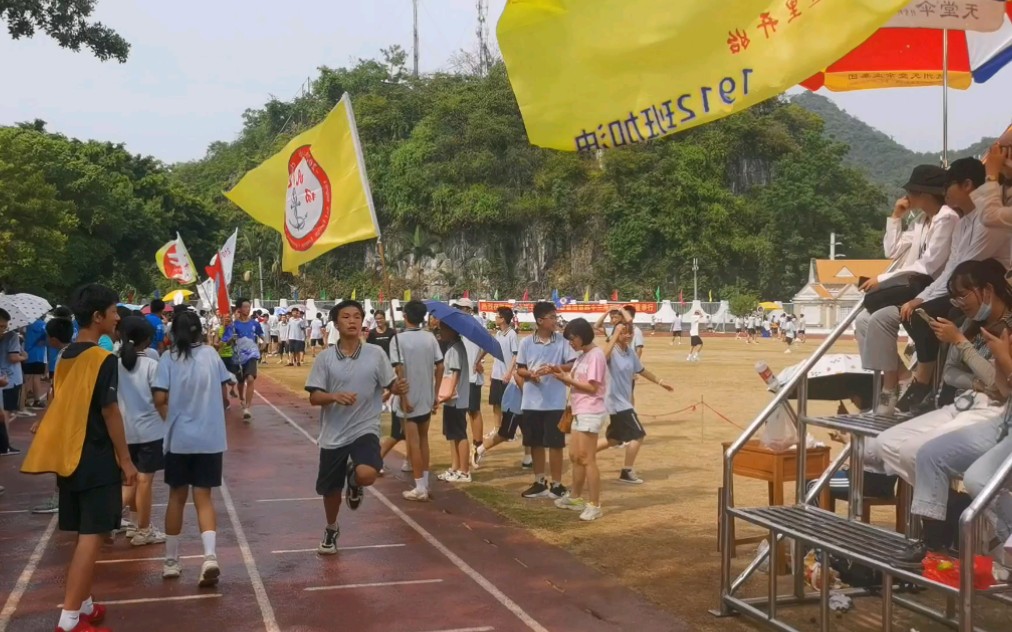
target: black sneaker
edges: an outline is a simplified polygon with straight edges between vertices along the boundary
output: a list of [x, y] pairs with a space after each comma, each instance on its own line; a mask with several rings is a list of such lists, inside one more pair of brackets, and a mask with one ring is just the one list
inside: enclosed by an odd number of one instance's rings
[[548, 498], [553, 499], [559, 499], [564, 497], [568, 494], [568, 490], [565, 486], [560, 483], [555, 483], [557, 484], [552, 485], [547, 496]]
[[362, 487], [353, 484], [355, 477], [355, 464], [349, 459], [348, 463], [346, 480], [347, 484], [347, 489], [346, 500], [350, 509], [355, 510], [360, 506], [363, 498], [363, 492]]
[[548, 486], [543, 482], [537, 481], [521, 494], [525, 498], [538, 498], [547, 497], [550, 493]]
[[894, 558], [890, 561], [898, 568], [914, 572], [920, 572], [923, 568], [923, 561], [929, 551], [928, 547], [922, 542], [918, 541], [912, 543]]
[[921, 384], [915, 380], [910, 383], [907, 389], [897, 401], [895, 408], [901, 412], [908, 412], [915, 406], [920, 404], [931, 392], [931, 387], [927, 384]]
[[533, 467], [533, 460], [529, 460], [523, 459], [521, 463], [522, 470], [523, 469], [532, 469]]
[[21, 450], [10, 446], [6, 452], [0, 452], [0, 456], [16, 456], [21, 454]]
[[337, 553], [337, 545], [336, 545], [340, 532], [339, 527], [331, 530], [328, 526], [325, 530], [323, 539], [319, 545], [317, 551], [321, 555], [331, 555]]
[[644, 481], [636, 475], [635, 471], [631, 469], [622, 469], [619, 477], [619, 481], [628, 484], [632, 484], [636, 485], [643, 484]]

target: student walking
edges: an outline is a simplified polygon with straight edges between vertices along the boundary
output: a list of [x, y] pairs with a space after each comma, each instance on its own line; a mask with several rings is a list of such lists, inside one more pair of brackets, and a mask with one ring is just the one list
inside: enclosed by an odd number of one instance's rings
[[[571, 493], [555, 500], [557, 508], [581, 511], [580, 520], [594, 521], [603, 515], [600, 502], [600, 475], [596, 458], [599, 434], [607, 418], [605, 399], [607, 384], [607, 360], [603, 351], [594, 344], [594, 330], [584, 318], [577, 318], [567, 324], [563, 334], [573, 350], [580, 353], [568, 372], [558, 365], [553, 366], [553, 373], [560, 382], [570, 388], [570, 400], [573, 417], [570, 447], [570, 457], [573, 467], [573, 485]], [[584, 486], [588, 490], [588, 500], [583, 499]], [[613, 335], [619, 332], [622, 325], [617, 325]]]
[[690, 353], [686, 360], [690, 362], [698, 362], [703, 345], [703, 341], [700, 335], [700, 323], [703, 318], [703, 313], [698, 310], [692, 313], [690, 324]]
[[166, 549], [162, 577], [169, 580], [180, 577], [182, 570], [179, 553], [183, 514], [191, 489], [201, 535], [204, 557], [198, 580], [200, 588], [218, 584], [220, 570], [216, 555], [216, 514], [211, 495], [212, 489], [221, 487], [223, 454], [227, 448], [225, 424], [224, 400], [231, 376], [215, 349], [202, 343], [200, 319], [190, 311], [175, 314], [171, 329], [172, 349], [161, 357], [153, 386], [155, 406], [165, 415], [166, 425], [164, 445], [164, 478], [171, 491], [165, 517]]
[[122, 505], [121, 484], [134, 485], [137, 472], [131, 461], [117, 399], [118, 373], [116, 357], [97, 345], [100, 338], [114, 334], [119, 318], [117, 311], [118, 298], [114, 290], [92, 283], [76, 290], [69, 301], [80, 328], [77, 341], [66, 348], [55, 377], [54, 396], [21, 468], [26, 473], [56, 473], [59, 492], [59, 526], [61, 530], [78, 533], [74, 551], [65, 575], [65, 591], [57, 632], [110, 632], [97, 626], [105, 619], [106, 609], [92, 600], [92, 586], [96, 564], [106, 536], [120, 527]]
[[132, 534], [129, 530], [126, 535], [134, 547], [165, 542], [165, 535], [151, 525], [152, 487], [155, 474], [164, 469], [163, 441], [165, 434], [164, 416], [155, 406], [153, 390], [159, 362], [144, 353], [153, 341], [154, 330], [143, 317], [131, 316], [121, 321], [119, 328], [121, 343], [118, 376], [119, 381], [118, 402], [124, 422], [126, 438], [132, 461], [138, 472], [136, 485], [124, 488], [123, 504], [134, 508], [128, 520], [135, 526]]
[[343, 493], [350, 510], [358, 509], [362, 501], [365, 487], [373, 485], [383, 464], [380, 452], [380, 419], [384, 389], [396, 395], [408, 394], [407, 382], [396, 377], [388, 358], [378, 346], [365, 344], [362, 340], [364, 309], [357, 301], [347, 300], [339, 303], [330, 312], [330, 319], [337, 327], [340, 337], [337, 344], [321, 353], [313, 365], [306, 383], [310, 404], [320, 407], [319, 464], [315, 492], [323, 498], [326, 523], [324, 536], [317, 549], [319, 555], [335, 555], [340, 531], [337, 521]]
[[446, 482], [470, 483], [472, 480], [470, 472], [471, 460], [467, 440], [467, 414], [473, 392], [468, 378], [472, 367], [467, 355], [466, 349], [460, 335], [445, 322], [441, 322], [439, 330], [441, 339], [447, 346], [444, 356], [445, 371], [437, 399], [437, 404], [443, 404], [443, 430], [444, 438], [451, 443], [451, 468], [436, 477]]

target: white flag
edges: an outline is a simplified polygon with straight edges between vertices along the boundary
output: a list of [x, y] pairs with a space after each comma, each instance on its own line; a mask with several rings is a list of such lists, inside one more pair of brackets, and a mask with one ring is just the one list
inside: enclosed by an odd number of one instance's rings
[[230, 285], [232, 278], [232, 273], [235, 255], [238, 227], [218, 252], [211, 258], [210, 265], [214, 266], [218, 257], [220, 257], [225, 276], [226, 284]]

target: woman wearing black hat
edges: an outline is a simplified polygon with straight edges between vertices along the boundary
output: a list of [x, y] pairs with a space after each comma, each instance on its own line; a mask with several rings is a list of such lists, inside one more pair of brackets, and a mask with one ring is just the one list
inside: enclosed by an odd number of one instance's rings
[[[911, 278], [927, 279], [922, 289], [945, 268], [951, 249], [952, 236], [959, 219], [957, 213], [944, 204], [946, 171], [940, 167], [929, 165], [918, 165], [903, 188], [908, 194], [896, 201], [892, 216], [888, 219], [883, 243], [885, 255], [900, 262], [895, 270], [865, 281], [860, 287], [863, 292], [873, 292], [887, 279], [901, 275]], [[855, 325], [863, 365], [865, 369], [883, 371], [883, 383], [880, 399], [876, 404], [875, 413], [882, 415], [892, 415], [897, 405], [900, 361], [895, 349], [901, 321], [899, 305], [893, 304], [862, 313], [858, 318]], [[914, 209], [924, 212], [907, 230], [903, 230], [904, 219]], [[898, 303], [913, 297], [907, 296], [899, 299]]]

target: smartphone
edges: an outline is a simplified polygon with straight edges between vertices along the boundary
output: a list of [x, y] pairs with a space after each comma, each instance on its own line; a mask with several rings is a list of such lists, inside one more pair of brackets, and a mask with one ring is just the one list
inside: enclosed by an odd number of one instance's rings
[[935, 319], [929, 315], [927, 313], [923, 308], [918, 308], [915, 310], [915, 314], [922, 318], [926, 322], [930, 325], [935, 322]]

